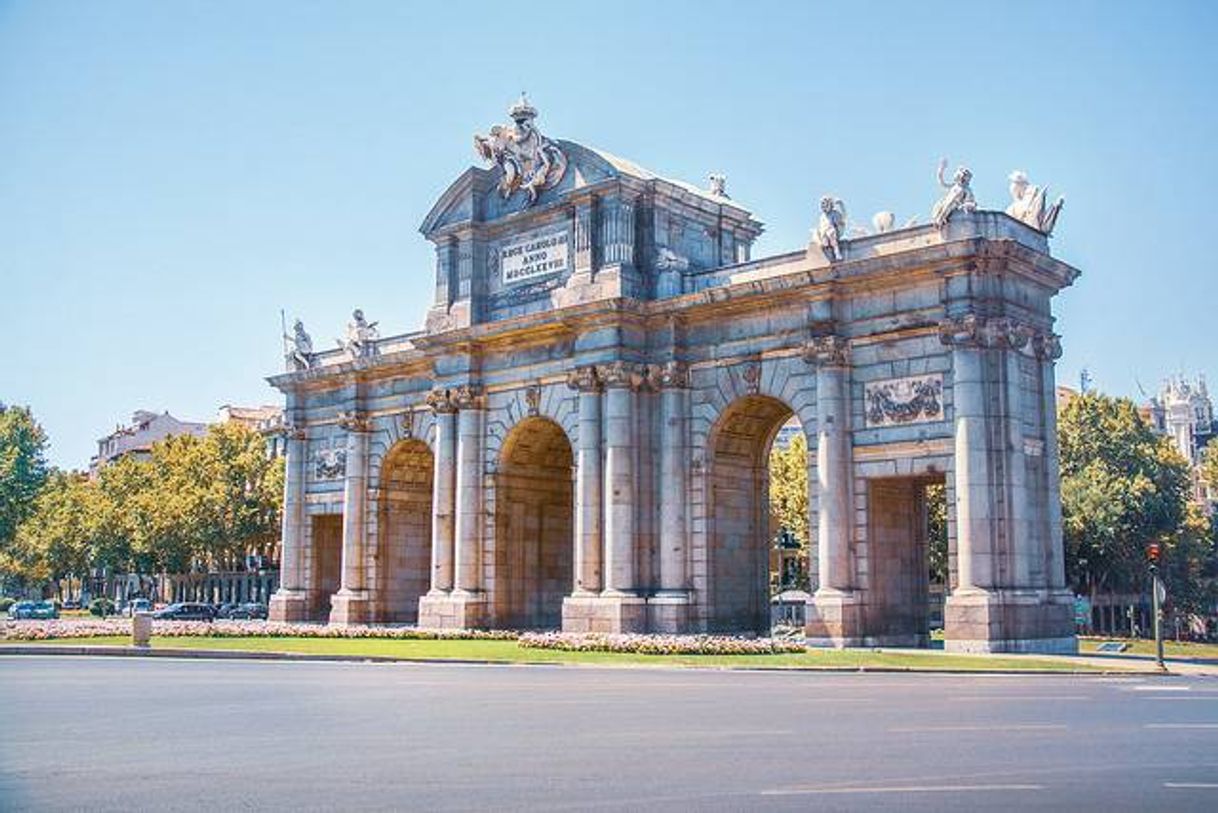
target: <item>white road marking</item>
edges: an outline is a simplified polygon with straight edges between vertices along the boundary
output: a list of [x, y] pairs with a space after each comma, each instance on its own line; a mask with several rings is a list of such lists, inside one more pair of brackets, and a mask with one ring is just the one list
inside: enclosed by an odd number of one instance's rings
[[1152, 723], [1143, 726], [1148, 729], [1218, 729], [1218, 723]]
[[957, 732], [992, 732], [1015, 731], [1037, 731], [1066, 730], [1067, 726], [1063, 724], [1014, 724], [1012, 725], [959, 725], [895, 727], [887, 729], [891, 733]]
[[825, 794], [873, 794], [896, 793], [935, 793], [1044, 790], [1046, 786], [1035, 784], [978, 784], [974, 785], [914, 785], [879, 787], [799, 787], [764, 790], [761, 795], [771, 796]]
[[1218, 789], [1218, 783], [1199, 783], [1177, 782], [1164, 782], [1162, 787], [1177, 789]]
[[1173, 686], [1151, 685], [1138, 685], [1122, 691], [1149, 692], [1186, 692], [1191, 691], [1191, 687], [1187, 686]]

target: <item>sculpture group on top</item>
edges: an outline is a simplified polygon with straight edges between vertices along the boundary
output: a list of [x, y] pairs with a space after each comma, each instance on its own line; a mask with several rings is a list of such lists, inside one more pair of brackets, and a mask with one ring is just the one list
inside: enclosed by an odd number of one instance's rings
[[500, 167], [504, 175], [499, 183], [499, 189], [504, 199], [509, 199], [519, 188], [526, 193], [526, 207], [534, 204], [541, 192], [557, 186], [566, 173], [567, 159], [562, 150], [552, 141], [541, 134], [531, 122], [538, 114], [522, 92], [520, 99], [507, 111], [515, 124], [491, 126], [488, 135], [474, 135], [475, 150], [480, 157]]
[[[895, 215], [888, 211], [877, 212], [872, 219], [873, 233], [861, 226], [849, 224], [843, 201], [827, 194], [820, 199], [818, 221], [813, 233], [813, 242], [832, 263], [843, 259], [843, 242], [852, 238], [885, 233], [894, 229]], [[1031, 184], [1025, 171], [1015, 170], [1008, 178], [1012, 201], [1004, 213], [1047, 236], [1051, 235], [1066, 199], [1059, 196], [1055, 202], [1048, 204], [1047, 188]], [[932, 205], [931, 224], [943, 231], [956, 212], [971, 213], [977, 211], [977, 202], [971, 186], [972, 171], [964, 165], [957, 167], [949, 182], [946, 176], [947, 159], [940, 159], [936, 173], [937, 183], [947, 191]], [[904, 223], [905, 229], [917, 225], [916, 216]]]
[[[336, 339], [339, 348], [347, 353], [352, 360], [374, 356], [376, 352], [376, 342], [380, 337], [376, 322], [368, 323], [361, 309], [355, 309], [347, 326], [345, 338]], [[302, 372], [311, 369], [315, 366], [317, 358], [311, 337], [304, 327], [302, 320], [296, 318], [291, 336], [285, 330], [283, 335], [285, 364], [288, 371]]]

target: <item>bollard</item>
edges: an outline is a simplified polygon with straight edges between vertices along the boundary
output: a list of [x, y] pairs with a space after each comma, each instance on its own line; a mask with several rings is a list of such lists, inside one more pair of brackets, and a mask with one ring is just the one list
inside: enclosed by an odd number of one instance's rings
[[133, 646], [145, 648], [150, 647], [150, 642], [152, 631], [152, 615], [148, 613], [134, 613], [132, 617], [132, 630]]

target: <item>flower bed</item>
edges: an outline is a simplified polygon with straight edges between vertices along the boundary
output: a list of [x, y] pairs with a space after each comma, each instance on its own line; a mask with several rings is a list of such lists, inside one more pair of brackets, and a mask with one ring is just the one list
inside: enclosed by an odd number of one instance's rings
[[519, 636], [519, 645], [524, 648], [547, 649], [586, 652], [610, 652], [657, 655], [757, 655], [802, 653], [806, 650], [802, 643], [764, 638], [745, 638], [726, 636], [694, 635], [657, 635], [584, 633], [525, 633]]
[[[518, 637], [517, 632], [497, 630], [443, 630], [406, 627], [358, 626], [332, 626], [320, 624], [295, 624], [275, 622], [225, 620], [213, 622], [189, 621], [158, 621], [153, 623], [153, 635], [169, 637], [281, 637], [416, 640], [512, 640]], [[30, 641], [131, 635], [131, 619], [101, 619], [66, 621], [4, 621], [0, 626], [0, 641]]]

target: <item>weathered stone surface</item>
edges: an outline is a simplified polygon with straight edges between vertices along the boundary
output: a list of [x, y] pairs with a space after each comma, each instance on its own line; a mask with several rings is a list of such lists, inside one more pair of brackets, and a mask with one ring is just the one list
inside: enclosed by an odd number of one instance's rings
[[[286, 421], [297, 433], [288, 445], [282, 588], [272, 601], [273, 618], [330, 618], [338, 623], [414, 621], [424, 626], [558, 627], [579, 631], [765, 630], [769, 620], [767, 453], [782, 424], [797, 417], [808, 440], [813, 598], [806, 614], [809, 639], [828, 645], [924, 642], [927, 600], [920, 490], [929, 482], [947, 485], [951, 582], [946, 614], [948, 647], [1016, 651], [1065, 648], [1070, 634], [1064, 589], [1055, 440], [1052, 297], [1079, 273], [1050, 256], [1045, 234], [1000, 212], [956, 208], [942, 223], [838, 240], [830, 258], [821, 247], [750, 261], [760, 222], [731, 199], [666, 179], [576, 143], [554, 140], [569, 165], [542, 185], [503, 184], [505, 168], [467, 170], [440, 198], [422, 227], [436, 247], [436, 297], [422, 333], [372, 340], [368, 354], [317, 351], [307, 366], [270, 379], [287, 397]], [[320, 476], [311, 461], [344, 452], [343, 476]]]

